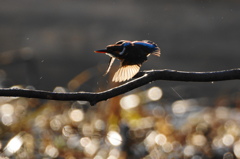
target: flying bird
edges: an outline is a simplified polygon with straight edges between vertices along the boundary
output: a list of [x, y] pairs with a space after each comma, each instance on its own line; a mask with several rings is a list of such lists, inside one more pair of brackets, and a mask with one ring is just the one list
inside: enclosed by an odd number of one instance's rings
[[113, 44], [109, 45], [104, 49], [93, 51], [96, 53], [104, 53], [109, 56], [111, 57], [109, 63], [108, 68], [105, 74], [107, 74], [109, 71], [115, 59], [120, 59], [121, 63], [120, 67], [114, 75], [112, 82], [122, 82], [130, 79], [138, 73], [142, 64], [146, 61], [148, 56], [152, 54], [156, 56], [160, 56], [160, 48], [153, 42], [149, 40], [135, 41], [121, 40]]

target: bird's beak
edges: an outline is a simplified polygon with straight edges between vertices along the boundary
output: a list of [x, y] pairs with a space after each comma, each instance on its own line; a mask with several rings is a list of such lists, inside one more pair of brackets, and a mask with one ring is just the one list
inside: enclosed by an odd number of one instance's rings
[[100, 50], [96, 50], [93, 52], [98, 53], [107, 53], [107, 50], [106, 49], [102, 49]]

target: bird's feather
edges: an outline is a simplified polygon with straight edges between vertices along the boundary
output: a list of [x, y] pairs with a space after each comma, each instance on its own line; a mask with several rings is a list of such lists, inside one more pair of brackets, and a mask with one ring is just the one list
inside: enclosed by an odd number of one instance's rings
[[151, 53], [154, 55], [160, 57], [161, 53], [160, 50], [161, 49], [157, 47], [157, 49], [153, 52]]
[[112, 81], [115, 82], [122, 82], [130, 79], [138, 73], [140, 69], [140, 66], [138, 65], [123, 65], [125, 66], [121, 66], [116, 73], [115, 73]]
[[160, 49], [157, 45], [157, 44], [149, 40], [145, 40], [141, 41], [135, 41], [133, 42], [135, 46], [136, 45], [143, 46], [146, 50], [147, 52], [159, 57], [160, 57]]
[[112, 65], [115, 59], [114, 57], [111, 57], [109, 63], [106, 73], [103, 75], [105, 75], [109, 72]]

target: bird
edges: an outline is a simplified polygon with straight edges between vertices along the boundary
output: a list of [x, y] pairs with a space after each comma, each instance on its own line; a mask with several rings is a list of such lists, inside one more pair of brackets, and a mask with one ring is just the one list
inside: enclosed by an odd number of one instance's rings
[[109, 72], [112, 65], [115, 60], [116, 59], [120, 60], [120, 66], [119, 68], [114, 75], [112, 81], [115, 82], [123, 82], [130, 79], [136, 75], [139, 72], [140, 68], [145, 61], [147, 61], [147, 57], [152, 54], [156, 56], [160, 57], [160, 49], [157, 45], [157, 44], [149, 40], [135, 41], [124, 40], [120, 40], [115, 43], [116, 44], [107, 45], [105, 49], [97, 50], [93, 51], [96, 53], [103, 53], [111, 57], [110, 58], [110, 59], [107, 70], [105, 74], [105, 75]]

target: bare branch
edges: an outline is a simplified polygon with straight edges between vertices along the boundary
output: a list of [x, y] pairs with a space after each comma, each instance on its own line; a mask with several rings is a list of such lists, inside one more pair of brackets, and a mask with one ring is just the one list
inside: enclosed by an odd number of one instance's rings
[[140, 72], [136, 75], [134, 79], [117, 87], [105, 91], [99, 92], [76, 92], [60, 93], [37, 90], [17, 89], [0, 89], [0, 96], [24, 97], [29, 98], [49, 99], [52, 100], [62, 100], [64, 101], [71, 100], [88, 101], [91, 105], [95, 105], [97, 103], [101, 101], [106, 100], [119, 95], [127, 92], [144, 85], [157, 80], [183, 81], [186, 82], [210, 82], [214, 81], [235, 80], [240, 79], [240, 68], [235, 69], [227, 70], [208, 72], [190, 72], [171, 70], [153, 70]]

